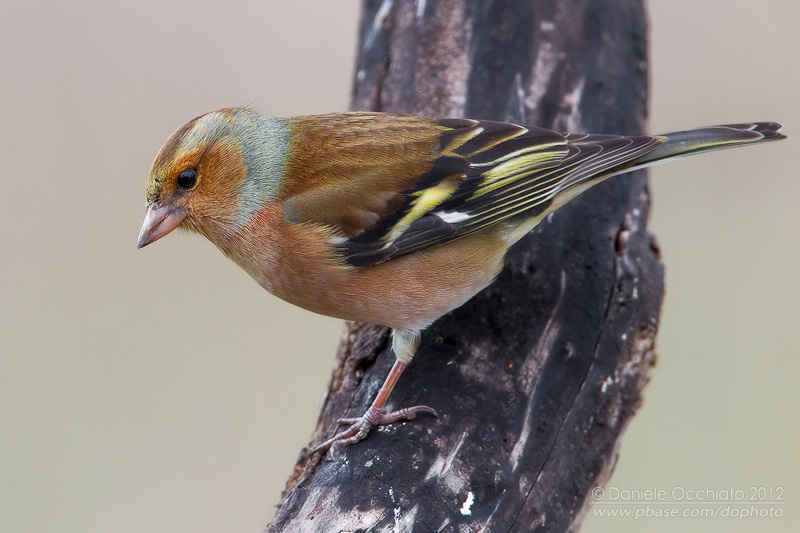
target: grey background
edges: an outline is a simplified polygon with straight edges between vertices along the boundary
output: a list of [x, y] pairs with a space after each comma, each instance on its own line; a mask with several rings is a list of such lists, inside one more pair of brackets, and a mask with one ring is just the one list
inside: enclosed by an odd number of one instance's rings
[[[0, 269], [0, 532], [258, 531], [268, 521], [299, 450], [309, 438], [336, 349], [341, 323], [294, 308], [267, 294], [200, 237], [177, 234], [139, 252], [135, 242], [144, 212], [144, 182], [152, 158], [171, 131], [197, 114], [224, 106], [247, 104], [280, 116], [345, 110], [348, 106], [358, 12], [356, 2], [103, 2], [4, 2], [0, 11], [0, 162], [2, 250]], [[659, 237], [667, 270], [667, 293], [658, 345], [659, 360], [641, 410], [625, 436], [612, 487], [694, 490], [761, 487], [782, 488], [785, 502], [780, 518], [587, 519], [584, 531], [709, 531], [797, 531], [800, 488], [796, 334], [800, 291], [797, 200], [800, 196], [796, 139], [783, 143], [683, 160], [653, 169], [654, 208], [651, 227]], [[748, 120], [784, 120], [788, 134], [800, 135], [799, 3], [795, 0], [658, 0], [650, 3], [652, 30], [652, 132]]]

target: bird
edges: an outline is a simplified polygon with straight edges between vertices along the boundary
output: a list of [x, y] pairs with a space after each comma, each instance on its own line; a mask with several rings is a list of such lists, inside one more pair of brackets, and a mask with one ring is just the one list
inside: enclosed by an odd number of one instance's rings
[[146, 214], [137, 243], [141, 249], [180, 227], [203, 235], [270, 293], [303, 309], [333, 317], [391, 327], [394, 364], [369, 408], [362, 416], [338, 421], [347, 428], [314, 447], [313, 452], [354, 444], [364, 439], [373, 426], [389, 424], [435, 410], [423, 404], [386, 413], [387, 398], [420, 344], [420, 333], [443, 315], [462, 305], [494, 280], [510, 247], [550, 214], [586, 190], [611, 177], [679, 157], [713, 150], [784, 139], [779, 122], [756, 122], [707, 127], [658, 135], [623, 135], [566, 133], [499, 121], [452, 118], [439, 119], [378, 112], [354, 112], [281, 118], [246, 107], [230, 107], [200, 115], [177, 129], [159, 150], [146, 181]]

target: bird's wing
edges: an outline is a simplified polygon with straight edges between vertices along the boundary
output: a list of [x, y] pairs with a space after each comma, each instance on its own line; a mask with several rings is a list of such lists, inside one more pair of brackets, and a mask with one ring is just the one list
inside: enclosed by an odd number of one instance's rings
[[[442, 119], [434, 122], [439, 129], [433, 149], [425, 147], [425, 141], [398, 152], [413, 157], [395, 166], [394, 172], [385, 173], [379, 161], [360, 170], [355, 182], [340, 180], [309, 189], [287, 200], [284, 204], [289, 220], [324, 222], [337, 228], [336, 245], [348, 264], [355, 266], [375, 265], [396, 257], [438, 245], [515, 217], [532, 217], [546, 210], [558, 193], [618, 167], [653, 150], [664, 141], [660, 137], [574, 134], [561, 134], [541, 128], [528, 128], [508, 123], [459, 119]], [[403, 146], [406, 136], [399, 131], [393, 138]], [[407, 169], [425, 162], [409, 176]], [[385, 165], [393, 165], [395, 157], [389, 157]]]

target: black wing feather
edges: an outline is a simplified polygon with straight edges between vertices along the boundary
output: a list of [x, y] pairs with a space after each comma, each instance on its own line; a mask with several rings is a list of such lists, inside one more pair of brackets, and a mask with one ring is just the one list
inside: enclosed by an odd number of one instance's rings
[[655, 149], [663, 142], [663, 138], [648, 136], [630, 136], [563, 134], [540, 128], [528, 128], [508, 123], [459, 119], [444, 119], [436, 123], [447, 129], [440, 136], [437, 158], [432, 168], [418, 179], [414, 188], [403, 192], [404, 203], [398, 211], [379, 220], [372, 228], [338, 245], [347, 262], [354, 266], [374, 265], [396, 257], [441, 244], [514, 217], [535, 216], [545, 211], [559, 192], [592, 179], [606, 176], [616, 168]]

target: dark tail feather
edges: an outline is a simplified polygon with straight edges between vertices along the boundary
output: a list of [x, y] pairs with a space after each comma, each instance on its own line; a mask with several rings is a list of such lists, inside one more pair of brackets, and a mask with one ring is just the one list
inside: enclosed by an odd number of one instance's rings
[[703, 152], [752, 144], [768, 141], [779, 140], [787, 138], [779, 132], [783, 125], [776, 122], [758, 122], [715, 126], [671, 133], [657, 136], [665, 141], [654, 150], [630, 162], [625, 171], [633, 170], [664, 161]]

